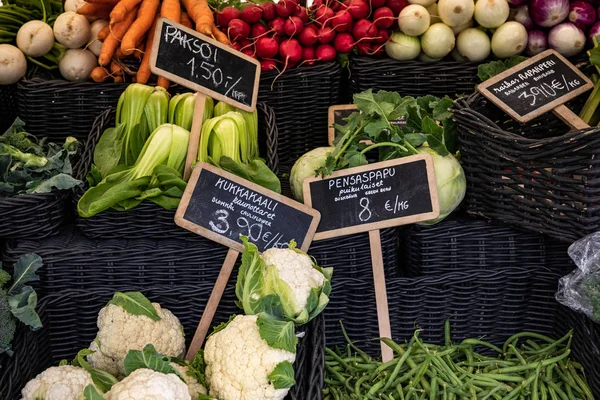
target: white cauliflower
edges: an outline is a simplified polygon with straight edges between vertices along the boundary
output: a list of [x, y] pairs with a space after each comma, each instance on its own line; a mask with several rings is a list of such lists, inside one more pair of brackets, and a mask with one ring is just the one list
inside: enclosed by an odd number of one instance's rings
[[179, 373], [180, 373], [186, 382], [190, 396], [194, 399], [198, 398], [198, 393], [207, 394], [206, 388], [201, 384], [192, 376], [188, 375], [188, 367], [177, 364], [178, 363], [170, 362], [171, 366]]
[[28, 382], [22, 390], [22, 400], [84, 400], [83, 389], [93, 383], [91, 376], [84, 368], [65, 365], [66, 366], [59, 366], [51, 367], [47, 369]]
[[187, 385], [175, 374], [166, 374], [143, 368], [136, 370], [121, 381], [112, 386], [111, 390], [104, 395], [106, 400], [191, 400]]
[[206, 364], [206, 378], [210, 391], [210, 395], [221, 400], [272, 400], [283, 399], [287, 394], [290, 388], [276, 389], [270, 380], [269, 376], [277, 365], [285, 361], [293, 363], [296, 357], [295, 353], [285, 350], [272, 348], [260, 335], [257, 323], [258, 316], [238, 315], [223, 329], [211, 335], [207, 340], [204, 352], [204, 360]]
[[169, 356], [182, 357], [185, 351], [185, 340], [182, 326], [178, 318], [165, 308], [161, 308], [160, 304], [152, 303], [158, 315], [161, 319], [157, 321], [143, 315], [135, 315], [131, 314], [121, 307], [110, 303], [99, 311], [97, 323], [99, 329], [96, 340], [89, 348], [97, 352], [87, 357], [93, 368], [106, 368], [106, 371], [118, 377], [124, 376], [123, 361], [129, 350], [141, 350], [148, 344], [152, 344], [159, 353]]
[[290, 249], [286, 249], [270, 248], [261, 254], [266, 266], [265, 273], [265, 279], [269, 268], [276, 268], [279, 278], [285, 282], [290, 288], [293, 294], [293, 303], [292, 307], [295, 313], [299, 314], [307, 304], [308, 298], [312, 288], [318, 288], [323, 286], [325, 279], [323, 274], [313, 267], [313, 260], [306, 254]]

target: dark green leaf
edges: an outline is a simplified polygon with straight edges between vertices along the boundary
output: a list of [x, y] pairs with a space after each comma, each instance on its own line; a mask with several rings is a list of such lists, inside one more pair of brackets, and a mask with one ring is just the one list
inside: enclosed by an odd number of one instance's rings
[[37, 295], [31, 286], [21, 286], [19, 292], [14, 292], [9, 298], [9, 303], [12, 314], [23, 323], [29, 326], [32, 330], [36, 330], [42, 327], [42, 323], [35, 309], [37, 304]]
[[70, 175], [64, 173], [60, 173], [42, 182], [37, 186], [27, 190], [26, 193], [47, 193], [51, 192], [55, 188], [61, 190], [67, 190], [79, 185], [83, 182], [74, 178]]
[[382, 131], [389, 128], [389, 122], [383, 118], [379, 118], [381, 119], [372, 120], [365, 126], [364, 131], [369, 135], [371, 139], [377, 139]]
[[111, 304], [119, 306], [129, 313], [135, 315], [143, 315], [155, 321], [157, 321], [161, 319], [151, 302], [140, 292], [128, 292], [124, 293], [120, 292], [116, 292], [111, 301], [107, 304]]
[[93, 159], [96, 166], [101, 173], [103, 177], [107, 176], [109, 171], [117, 165], [121, 157], [123, 144], [123, 137], [126, 125], [125, 124], [121, 124], [116, 127], [105, 130], [99, 140], [94, 150], [94, 154]]
[[18, 261], [14, 264], [13, 283], [7, 292], [9, 296], [21, 292], [21, 288], [27, 283], [34, 281], [38, 281], [39, 277], [36, 272], [43, 264], [41, 257], [34, 253], [28, 253], [21, 256]]
[[244, 244], [244, 251], [242, 254], [242, 262], [238, 274], [236, 286], [236, 295], [237, 299], [236, 304], [248, 315], [254, 315], [260, 313], [262, 309], [261, 299], [264, 295], [265, 281], [264, 273], [265, 267], [264, 262], [260, 256], [258, 249], [254, 244], [249, 242], [247, 237], [243, 236], [241, 238]]
[[437, 101], [436, 100], [432, 113], [432, 118], [437, 121], [441, 121], [446, 120], [452, 118], [453, 114], [450, 110], [454, 103], [453, 100], [448, 97], [446, 97]]
[[284, 361], [279, 363], [275, 368], [268, 376], [269, 381], [272, 383], [275, 389], [283, 389], [292, 387], [296, 383], [294, 379], [294, 369], [292, 364], [288, 361]]
[[204, 352], [201, 348], [197, 353], [192, 363], [188, 366], [188, 370], [187, 374], [193, 377], [201, 384], [205, 387], [207, 387], [206, 378], [205, 376], [206, 366], [204, 359]]
[[427, 142], [430, 147], [442, 156], [448, 155], [448, 151], [446, 148], [444, 134], [444, 127], [437, 125], [435, 121], [429, 117], [425, 117], [422, 122], [422, 130], [427, 136]]
[[269, 319], [261, 315], [259, 315], [257, 322], [261, 338], [266, 341], [269, 345], [271, 347], [284, 350], [295, 353], [298, 340], [295, 334], [295, 327], [293, 322], [287, 322]]
[[165, 356], [158, 353], [152, 344], [147, 344], [142, 351], [136, 350], [130, 350], [124, 360], [124, 371], [126, 376], [127, 376], [137, 369], [144, 368], [150, 369], [154, 371], [166, 374], [175, 374], [183, 380], [183, 378], [173, 367], [170, 363], [171, 361], [170, 357]]
[[6, 271], [2, 269], [2, 264], [0, 261], [0, 289], [4, 288], [3, 287], [11, 278], [10, 274]]
[[281, 193], [281, 185], [280, 181], [277, 177], [262, 160], [258, 159], [252, 160], [249, 164], [239, 163], [228, 157], [224, 156], [219, 160], [219, 166], [223, 169], [227, 171], [275, 192], [277, 193]]
[[94, 385], [90, 384], [84, 388], [84, 399], [87, 400], [105, 400], [103, 396], [99, 394]]
[[427, 139], [425, 134], [420, 133], [410, 133], [406, 135], [405, 135], [404, 139], [410, 144], [414, 147], [418, 147], [422, 145]]

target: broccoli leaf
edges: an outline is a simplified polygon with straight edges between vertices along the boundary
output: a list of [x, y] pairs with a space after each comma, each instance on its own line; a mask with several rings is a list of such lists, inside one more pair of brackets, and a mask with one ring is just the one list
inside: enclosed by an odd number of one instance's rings
[[43, 265], [41, 257], [34, 253], [28, 253], [21, 256], [14, 266], [13, 283], [7, 292], [9, 296], [18, 293], [25, 284], [34, 281], [38, 281], [39, 277], [36, 273], [39, 268]]
[[98, 392], [94, 386], [94, 385], [90, 384], [84, 388], [84, 392], [83, 392], [85, 400], [105, 400], [105, 398], [100, 394]]
[[294, 379], [294, 372], [293, 365], [287, 361], [283, 361], [277, 365], [273, 371], [268, 375], [268, 379], [270, 380], [273, 385], [275, 389], [279, 389], [290, 388], [296, 383]]
[[42, 327], [42, 323], [35, 309], [37, 302], [37, 294], [31, 286], [21, 286], [18, 293], [13, 292], [10, 296], [8, 300], [12, 314], [23, 323], [31, 327], [32, 330], [36, 330]]
[[270, 319], [263, 315], [259, 315], [257, 322], [261, 338], [267, 342], [270, 347], [285, 350], [294, 353], [296, 352], [296, 347], [298, 340], [295, 334], [295, 327], [293, 322], [285, 322], [283, 321]]
[[55, 188], [59, 190], [67, 190], [79, 185], [83, 182], [74, 178], [70, 175], [65, 173], [61, 173], [43, 181], [37, 185], [26, 190], [26, 193], [49, 193]]
[[0, 290], [9, 280], [10, 282], [11, 277], [9, 273], [6, 271], [2, 269], [2, 264], [0, 261]]
[[107, 304], [111, 304], [122, 307], [127, 312], [134, 315], [143, 315], [155, 321], [159, 321], [161, 319], [151, 302], [140, 292], [115, 292], [111, 301]]
[[147, 344], [142, 351], [136, 350], [130, 350], [124, 360], [124, 367], [125, 375], [127, 376], [137, 369], [144, 368], [150, 369], [154, 371], [166, 374], [174, 374], [176, 375], [185, 382], [181, 374], [176, 371], [170, 363], [171, 362], [171, 358], [158, 353], [152, 344]]

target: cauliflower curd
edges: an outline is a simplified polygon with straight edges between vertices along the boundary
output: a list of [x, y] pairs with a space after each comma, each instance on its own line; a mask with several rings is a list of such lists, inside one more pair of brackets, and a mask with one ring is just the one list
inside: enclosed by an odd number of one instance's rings
[[143, 368], [136, 370], [120, 382], [115, 384], [104, 396], [106, 400], [191, 400], [187, 385], [175, 374], [166, 374]]
[[47, 369], [28, 382], [22, 390], [22, 400], [84, 400], [83, 390], [86, 386], [93, 384], [91, 376], [84, 368], [65, 365], [61, 366], [51, 367]]

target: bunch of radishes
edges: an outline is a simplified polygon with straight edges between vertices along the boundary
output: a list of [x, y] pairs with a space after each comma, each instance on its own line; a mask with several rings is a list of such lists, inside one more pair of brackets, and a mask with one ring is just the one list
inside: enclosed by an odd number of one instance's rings
[[260, 5], [248, 4], [240, 10], [233, 7], [227, 7], [218, 12], [216, 20], [219, 27], [230, 39], [234, 48], [261, 61], [262, 71], [283, 70], [299, 65], [312, 65], [317, 62], [327, 62], [335, 60], [337, 55], [350, 53], [355, 49], [359, 54], [378, 55], [384, 54], [384, 47], [395, 24], [399, 13], [408, 4], [406, 0], [317, 0], [308, 8], [299, 5], [297, 0], [280, 0], [276, 3], [266, 2]]

